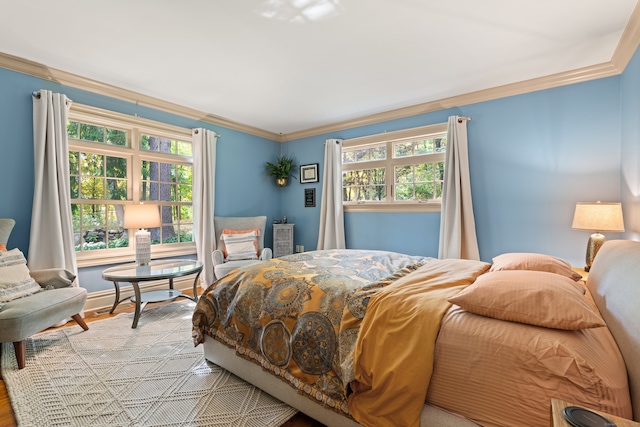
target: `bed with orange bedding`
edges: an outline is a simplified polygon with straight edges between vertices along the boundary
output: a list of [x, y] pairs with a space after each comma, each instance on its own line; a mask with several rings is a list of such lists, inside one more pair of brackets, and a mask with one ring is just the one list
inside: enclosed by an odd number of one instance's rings
[[327, 425], [406, 426], [430, 425], [445, 426], [549, 426], [550, 398], [555, 397], [629, 418], [632, 414], [626, 367], [617, 345], [591, 298], [569, 267], [551, 257], [523, 254], [510, 255], [491, 264], [465, 260], [439, 260], [380, 251], [313, 251], [247, 266], [212, 284], [202, 295], [194, 312], [194, 344], [204, 343], [205, 357]]

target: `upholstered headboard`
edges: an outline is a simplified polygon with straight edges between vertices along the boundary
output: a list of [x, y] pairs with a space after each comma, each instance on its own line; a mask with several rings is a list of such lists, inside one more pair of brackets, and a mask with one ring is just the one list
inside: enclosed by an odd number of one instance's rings
[[224, 229], [236, 230], [248, 230], [256, 227], [260, 230], [260, 234], [258, 237], [258, 252], [261, 253], [264, 248], [264, 236], [267, 218], [266, 216], [246, 217], [228, 217], [214, 216], [214, 223], [216, 243], [218, 249], [222, 249], [224, 245], [224, 242], [220, 240], [220, 235]]
[[617, 343], [626, 364], [633, 408], [633, 416], [635, 421], [640, 421], [640, 242], [620, 240], [612, 240], [605, 243], [597, 254], [589, 274], [587, 285], [602, 315]]

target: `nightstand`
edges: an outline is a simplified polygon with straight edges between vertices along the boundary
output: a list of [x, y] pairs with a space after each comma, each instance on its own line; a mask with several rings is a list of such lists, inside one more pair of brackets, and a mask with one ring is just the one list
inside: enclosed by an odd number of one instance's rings
[[[551, 427], [573, 427], [564, 418], [563, 413], [563, 409], [569, 406], [581, 406], [579, 405], [574, 405], [558, 399], [551, 399]], [[625, 419], [599, 411], [594, 410], [592, 411], [600, 414], [616, 424], [617, 427], [640, 427], [640, 423]]]
[[276, 258], [287, 255], [293, 254], [294, 224], [273, 224], [273, 257]]

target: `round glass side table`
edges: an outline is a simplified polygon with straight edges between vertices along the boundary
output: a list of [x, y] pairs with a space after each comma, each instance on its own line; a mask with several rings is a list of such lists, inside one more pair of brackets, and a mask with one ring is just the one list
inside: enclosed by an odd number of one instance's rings
[[[134, 263], [111, 267], [103, 271], [102, 275], [103, 279], [113, 281], [115, 288], [115, 300], [110, 312], [111, 314], [121, 302], [128, 299], [135, 303], [135, 311], [132, 328], [136, 328], [142, 311], [148, 303], [171, 301], [181, 297], [197, 302], [197, 283], [203, 267], [202, 263], [196, 260], [181, 259], [151, 261], [148, 265], [140, 266]], [[175, 290], [173, 286], [173, 278], [196, 274], [193, 286], [193, 297], [184, 294], [179, 290]], [[140, 292], [139, 282], [169, 279], [169, 289]], [[120, 299], [120, 287], [119, 282], [126, 282], [132, 285], [134, 292], [133, 296]]]

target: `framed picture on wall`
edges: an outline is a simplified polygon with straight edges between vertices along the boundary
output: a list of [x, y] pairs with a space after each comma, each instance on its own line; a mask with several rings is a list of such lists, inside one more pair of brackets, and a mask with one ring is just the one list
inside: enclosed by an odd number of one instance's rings
[[308, 189], [304, 189], [304, 206], [307, 207], [316, 207], [315, 188], [306, 188]]
[[318, 162], [313, 164], [301, 165], [300, 168], [300, 183], [314, 183], [319, 181], [318, 174]]

